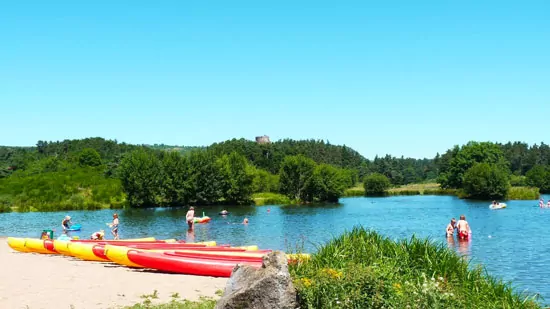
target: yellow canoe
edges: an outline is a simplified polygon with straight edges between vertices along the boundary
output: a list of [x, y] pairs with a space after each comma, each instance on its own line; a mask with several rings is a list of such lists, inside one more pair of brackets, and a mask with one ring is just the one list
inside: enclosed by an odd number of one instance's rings
[[[54, 240], [54, 247], [57, 252], [63, 255], [70, 256], [75, 256], [75, 253], [80, 253], [79, 249], [83, 248], [78, 246], [77, 247], [72, 253], [70, 247], [73, 244], [79, 244], [82, 242], [74, 242], [68, 241]], [[156, 239], [153, 237], [149, 237], [147, 238], [127, 239], [123, 240], [119, 240], [120, 242], [135, 241], [133, 242], [140, 241], [153, 241]], [[170, 240], [166, 240], [167, 242], [171, 242], [176, 240], [168, 239]], [[82, 244], [93, 244], [91, 243], [83, 242]], [[84, 250], [86, 249], [81, 249]]]
[[8, 246], [12, 248], [14, 250], [21, 252], [30, 252], [30, 250], [29, 249], [25, 247], [25, 239], [23, 238], [8, 237], [7, 240]]
[[72, 242], [68, 247], [71, 253], [71, 255], [77, 258], [87, 261], [89, 261], [110, 262], [110, 260], [101, 258], [101, 257], [96, 256], [93, 252], [93, 248], [96, 244], [81, 243], [77, 242]]
[[25, 241], [25, 247], [31, 252], [45, 254], [57, 254], [56, 252], [46, 249], [44, 245], [44, 240], [40, 239], [26, 238]]
[[[137, 249], [122, 246], [105, 245], [104, 249], [104, 253], [111, 261], [124, 266], [135, 268], [144, 268], [143, 266], [136, 264], [129, 260], [127, 254], [128, 250], [135, 250]], [[216, 246], [216, 241], [208, 241], [206, 242], [200, 242], [197, 244], [204, 244], [207, 246]], [[168, 250], [148, 250], [146, 251], [160, 252], [171, 251], [175, 251], [172, 249]]]

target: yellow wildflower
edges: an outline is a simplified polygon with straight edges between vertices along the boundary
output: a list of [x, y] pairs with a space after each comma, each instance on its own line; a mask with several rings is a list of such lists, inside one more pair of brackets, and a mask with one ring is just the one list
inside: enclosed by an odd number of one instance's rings
[[308, 278], [302, 278], [301, 280], [303, 285], [306, 287], [310, 287], [311, 285], [311, 280]]
[[322, 271], [327, 274], [334, 279], [339, 279], [343, 276], [342, 272], [337, 271], [331, 268], [326, 268], [322, 270]]

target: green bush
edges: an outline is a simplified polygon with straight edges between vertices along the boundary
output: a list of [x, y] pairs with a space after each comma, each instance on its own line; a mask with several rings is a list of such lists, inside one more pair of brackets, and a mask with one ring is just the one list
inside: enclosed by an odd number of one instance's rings
[[483, 163], [476, 163], [469, 169], [468, 169], [464, 175], [463, 186], [464, 191], [470, 198], [487, 199], [503, 199], [507, 194], [510, 186], [507, 171], [495, 164]]
[[509, 191], [508, 192], [507, 199], [510, 200], [536, 200], [538, 199], [540, 195], [539, 188], [533, 187], [511, 187]]
[[354, 228], [321, 247], [309, 260], [290, 265], [290, 271], [298, 293], [301, 308], [468, 308], [540, 308], [533, 299], [517, 294], [510, 285], [492, 277], [481, 267], [470, 267], [469, 262], [442, 244], [416, 238], [396, 242], [388, 238], [362, 228]]
[[526, 182], [528, 186], [536, 187], [540, 188], [540, 191], [544, 193], [550, 192], [550, 167], [548, 166], [536, 165], [530, 170], [526, 174]]
[[256, 206], [271, 205], [286, 205], [291, 204], [294, 202], [284, 195], [276, 193], [266, 192], [262, 192], [264, 193], [257, 193], [253, 194], [252, 198]]
[[386, 194], [391, 185], [389, 179], [384, 175], [377, 173], [373, 173], [373, 174], [366, 176], [364, 182], [365, 195], [382, 195]]
[[511, 175], [510, 179], [510, 183], [512, 187], [518, 187], [527, 186], [527, 180], [525, 176]]

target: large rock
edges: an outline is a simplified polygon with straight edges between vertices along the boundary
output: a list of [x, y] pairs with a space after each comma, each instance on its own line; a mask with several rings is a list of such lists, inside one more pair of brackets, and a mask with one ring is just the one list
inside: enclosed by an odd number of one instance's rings
[[276, 309], [294, 309], [298, 307], [296, 300], [296, 291], [293, 285], [288, 269], [288, 261], [285, 253], [276, 251], [269, 254], [263, 258], [263, 266], [259, 269], [244, 265], [238, 265], [234, 268], [230, 278], [227, 283], [223, 296], [218, 302], [215, 309], [245, 309], [249, 308]]

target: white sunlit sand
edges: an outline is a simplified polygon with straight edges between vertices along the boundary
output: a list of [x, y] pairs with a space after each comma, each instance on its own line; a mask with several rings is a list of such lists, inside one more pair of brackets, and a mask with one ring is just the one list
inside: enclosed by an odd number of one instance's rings
[[0, 261], [2, 262], [0, 270], [0, 308], [27, 308], [31, 309], [48, 308], [73, 308], [77, 309], [100, 308], [117, 308], [134, 304], [143, 301], [140, 296], [158, 291], [158, 298], [155, 302], [169, 302], [173, 293], [178, 293], [181, 299], [197, 300], [201, 296], [215, 297], [216, 291], [224, 289], [227, 279], [206, 277], [158, 273], [140, 270], [135, 270], [109, 263], [89, 262], [63, 256], [22, 253], [13, 250], [8, 246], [5, 238], [0, 238]]

